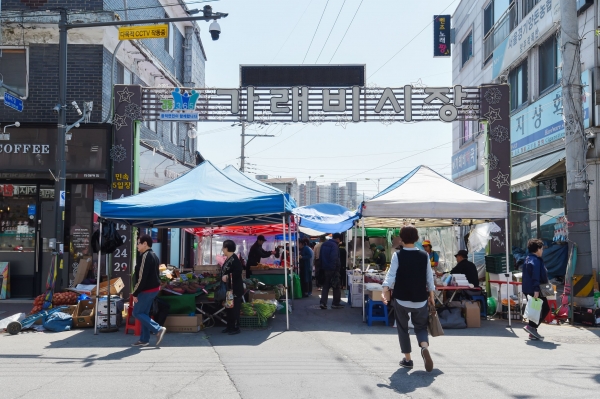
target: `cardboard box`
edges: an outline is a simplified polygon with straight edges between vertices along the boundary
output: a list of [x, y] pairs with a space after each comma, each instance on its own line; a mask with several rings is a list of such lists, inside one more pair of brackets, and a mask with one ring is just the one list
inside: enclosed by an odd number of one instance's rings
[[463, 301], [463, 308], [462, 312], [467, 324], [467, 328], [479, 328], [481, 319], [480, 318], [480, 309], [478, 301]]
[[[102, 315], [98, 314], [97, 317], [96, 322], [98, 326], [98, 328], [101, 328], [108, 327], [108, 315]], [[110, 321], [111, 327], [120, 327], [122, 322], [122, 315], [120, 315], [112, 314], [110, 317]]]
[[169, 315], [166, 320], [164, 324], [168, 332], [191, 332], [195, 333], [200, 331], [202, 326], [202, 314], [198, 314], [193, 316], [187, 315]]
[[86, 277], [89, 271], [92, 266], [92, 256], [84, 256], [79, 260], [76, 273], [73, 281], [72, 286], [76, 286], [82, 282]]
[[[122, 312], [124, 308], [124, 303], [123, 299], [119, 298], [120, 297], [112, 296], [110, 303], [110, 315], [114, 315]], [[96, 311], [97, 314], [102, 315], [109, 315], [109, 305], [106, 296], [99, 298], [98, 305]]]
[[[121, 278], [115, 278], [110, 280], [110, 295], [117, 295], [121, 292], [124, 287], [124, 284]], [[109, 282], [105, 281], [99, 284], [99, 294], [100, 296], [108, 294], [108, 288]], [[91, 296], [97, 296], [96, 287], [91, 290]]]
[[256, 299], [267, 300], [276, 300], [278, 299], [274, 291], [250, 291], [249, 294], [249, 301], [251, 302]]
[[364, 300], [364, 296], [361, 292], [361, 294], [351, 294], [351, 307], [354, 308], [362, 308]]
[[81, 300], [78, 304], [75, 314], [73, 316], [73, 328], [85, 328], [94, 326], [95, 318], [95, 300]]
[[370, 290], [366, 292], [368, 293], [370, 299], [373, 301], [382, 301], [382, 297], [383, 291], [378, 291], [380, 290], [374, 291]]

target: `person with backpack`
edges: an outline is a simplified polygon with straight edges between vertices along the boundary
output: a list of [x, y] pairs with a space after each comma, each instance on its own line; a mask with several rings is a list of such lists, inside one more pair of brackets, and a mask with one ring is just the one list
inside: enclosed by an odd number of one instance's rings
[[536, 340], [543, 340], [544, 338], [537, 330], [542, 321], [546, 318], [550, 310], [547, 298], [542, 295], [540, 284], [544, 284], [548, 283], [548, 278], [547, 271], [542, 256], [544, 245], [540, 239], [529, 239], [527, 246], [529, 254], [524, 261], [522, 272], [522, 290], [523, 294], [536, 298], [540, 298], [543, 302], [539, 322], [537, 323], [530, 320], [527, 325], [522, 328], [529, 333], [529, 339]]
[[409, 319], [411, 319], [424, 362], [426, 371], [430, 373], [433, 369], [433, 362], [429, 352], [428, 333], [428, 326], [429, 312], [428, 303], [435, 307], [434, 296], [435, 287], [428, 253], [418, 249], [415, 245], [419, 238], [417, 229], [412, 226], [406, 226], [401, 229], [400, 234], [404, 247], [392, 255], [391, 263], [383, 284], [383, 301], [386, 305], [392, 300], [401, 350], [405, 357], [399, 362], [400, 366], [409, 369], [413, 369], [413, 362], [411, 358], [411, 343], [409, 333]]

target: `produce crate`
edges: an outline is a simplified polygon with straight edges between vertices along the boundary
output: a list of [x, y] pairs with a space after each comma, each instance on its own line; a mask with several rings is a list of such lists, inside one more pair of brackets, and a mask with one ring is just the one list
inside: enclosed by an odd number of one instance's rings
[[[486, 255], [485, 258], [486, 271], [491, 273], [495, 273], [499, 274], [501, 273], [505, 273], [506, 269], [506, 254], [502, 253], [503, 254], [498, 254]], [[515, 262], [514, 258], [511, 253], [510, 258], [510, 262], [509, 271], [515, 271]]]
[[[516, 306], [511, 306], [511, 320], [522, 320], [522, 315], [520, 311], [519, 310], [518, 305], [514, 305]], [[508, 306], [504, 305], [502, 305], [502, 309], [501, 316], [502, 319], [507, 320], [508, 318]]]
[[242, 328], [263, 328], [267, 327], [267, 321], [265, 321], [262, 324], [257, 316], [249, 316], [241, 315], [240, 318], [239, 322], [239, 326]]

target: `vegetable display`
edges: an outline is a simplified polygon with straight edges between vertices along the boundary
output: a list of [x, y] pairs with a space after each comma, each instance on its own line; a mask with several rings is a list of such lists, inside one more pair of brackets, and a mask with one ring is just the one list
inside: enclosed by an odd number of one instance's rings
[[[64, 292], [60, 293], [54, 293], [52, 297], [52, 303], [53, 307], [64, 305], [74, 305], [78, 303], [78, 294], [74, 292]], [[30, 314], [36, 313], [42, 310], [43, 306], [45, 295], [43, 294], [36, 297], [34, 301], [34, 306]]]
[[257, 316], [262, 324], [275, 313], [276, 309], [276, 305], [271, 302], [263, 300], [255, 300], [251, 303], [241, 303], [241, 315], [248, 316]]

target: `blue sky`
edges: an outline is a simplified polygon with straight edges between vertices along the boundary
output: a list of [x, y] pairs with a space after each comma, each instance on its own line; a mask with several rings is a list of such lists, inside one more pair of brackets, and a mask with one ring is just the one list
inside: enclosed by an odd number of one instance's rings
[[[208, 23], [200, 22], [201, 35], [208, 59], [206, 63], [206, 84], [210, 87], [239, 87], [239, 64], [303, 64], [357, 64], [366, 64], [367, 83], [383, 87], [398, 87], [420, 81], [428, 86], [451, 86], [451, 59], [433, 59], [433, 29], [431, 22], [435, 14], [453, 14], [459, 0], [376, 0], [305, 0], [299, 1], [277, 0], [222, 0], [209, 3], [214, 11], [227, 12], [230, 16], [220, 21], [222, 32], [219, 41], [212, 41], [208, 32]], [[317, 127], [309, 124], [275, 125], [260, 131], [277, 137], [254, 139], [246, 148], [248, 171], [254, 174], [266, 174], [272, 177], [297, 177], [300, 183], [311, 177], [320, 184], [335, 182], [357, 181], [359, 192], [372, 196], [422, 163], [449, 176], [452, 144], [451, 125], [440, 122], [425, 122], [414, 124], [396, 123], [390, 126], [372, 122], [352, 124], [345, 129], [332, 123], [325, 123]], [[199, 148], [203, 156], [221, 168], [229, 164], [239, 166], [241, 128], [225, 123], [201, 123], [198, 130]], [[200, 8], [205, 5], [193, 0], [188, 0], [190, 8]]]

